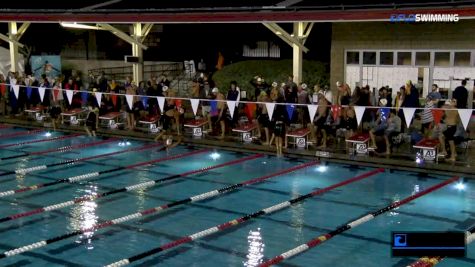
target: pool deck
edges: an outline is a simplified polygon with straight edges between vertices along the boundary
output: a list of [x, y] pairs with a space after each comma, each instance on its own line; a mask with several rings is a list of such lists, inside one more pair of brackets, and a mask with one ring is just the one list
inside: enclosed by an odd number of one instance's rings
[[[316, 157], [316, 150], [312, 146], [307, 149], [289, 149], [285, 150], [286, 155], [290, 157], [303, 157], [311, 159], [319, 159], [323, 161], [336, 162], [348, 164], [361, 165], [377, 167], [383, 167], [391, 169], [414, 171], [423, 174], [431, 173], [445, 175], [457, 175], [468, 178], [475, 178], [475, 142], [471, 142], [470, 147], [464, 155], [459, 153], [458, 160], [454, 163], [442, 160], [437, 163], [432, 163], [426, 162], [423, 166], [418, 166], [415, 161], [415, 155], [410, 153], [411, 149], [407, 143], [402, 146], [389, 156], [383, 155], [358, 156], [350, 155], [344, 151], [344, 144], [330, 146], [324, 151], [329, 153], [327, 155]], [[184, 136], [184, 143], [193, 144], [208, 147], [214, 147], [245, 152], [259, 152], [269, 154], [275, 154], [275, 148], [254, 143], [246, 144], [239, 142], [239, 138], [235, 136], [220, 140], [210, 137], [199, 139], [191, 138], [191, 136]], [[97, 135], [102, 136], [109, 136], [120, 137], [152, 141], [156, 134], [133, 131], [120, 130], [98, 129]], [[33, 128], [44, 128], [42, 124], [35, 121], [29, 121], [13, 118], [4, 118], [0, 118], [0, 123], [9, 124], [20, 127]], [[64, 132], [85, 133], [82, 127], [69, 127], [59, 126], [58, 130]]]

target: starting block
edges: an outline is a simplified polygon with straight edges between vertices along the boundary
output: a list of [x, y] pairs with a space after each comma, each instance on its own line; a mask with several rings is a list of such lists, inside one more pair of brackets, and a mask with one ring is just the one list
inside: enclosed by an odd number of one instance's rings
[[120, 112], [111, 112], [99, 117], [101, 127], [107, 128], [114, 129], [118, 128], [119, 126], [124, 124], [122, 121], [122, 113]]
[[25, 110], [25, 114], [26, 112], [28, 116], [29, 117], [38, 121], [43, 121], [44, 119], [44, 115], [43, 117], [42, 113], [45, 109], [45, 107], [41, 106], [37, 106], [39, 107], [34, 107]]
[[425, 138], [414, 145], [413, 144], [413, 148], [418, 149], [422, 154], [422, 158], [427, 161], [438, 161], [438, 156], [437, 158], [438, 153], [438, 149], [439, 141], [436, 139], [429, 139]]
[[297, 129], [289, 132], [286, 134], [286, 138], [289, 137], [293, 138], [293, 142], [289, 142], [294, 145], [298, 148], [308, 148], [308, 142], [307, 137], [309, 133], [310, 135], [310, 130], [306, 128], [300, 128], [302, 129]]
[[86, 113], [86, 110], [78, 108], [67, 111], [63, 112], [59, 115], [61, 115], [61, 120], [62, 124], [65, 124], [65, 122], [69, 122], [70, 125], [80, 125], [80, 122], [86, 121], [84, 117]]
[[251, 123], [246, 123], [248, 124], [244, 124], [236, 128], [232, 129], [233, 133], [234, 132], [240, 133], [241, 137], [241, 141], [245, 143], [250, 143], [252, 142], [253, 134], [253, 130], [254, 132], [257, 128], [257, 124]]
[[202, 137], [204, 132], [203, 129], [206, 124], [208, 124], [208, 121], [205, 119], [194, 119], [186, 122], [185, 121], [184, 127], [193, 129], [192, 130], [192, 134], [194, 138], [200, 138]]
[[347, 143], [351, 143], [355, 152], [358, 154], [369, 154], [368, 145], [370, 137], [369, 134], [365, 133], [358, 133], [345, 140]]
[[141, 119], [137, 122], [137, 128], [142, 130], [147, 131], [151, 133], [158, 133], [160, 129], [157, 125], [158, 120], [158, 116], [146, 116], [145, 118]]

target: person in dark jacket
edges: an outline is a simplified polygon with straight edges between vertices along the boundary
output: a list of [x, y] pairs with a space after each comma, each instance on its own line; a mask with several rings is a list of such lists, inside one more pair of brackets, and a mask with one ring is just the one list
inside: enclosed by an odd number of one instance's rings
[[467, 80], [463, 79], [465, 80], [462, 80], [461, 85], [455, 88], [452, 95], [453, 98], [456, 99], [457, 103], [456, 107], [458, 108], [465, 109], [467, 108], [468, 92], [468, 91], [466, 88]]

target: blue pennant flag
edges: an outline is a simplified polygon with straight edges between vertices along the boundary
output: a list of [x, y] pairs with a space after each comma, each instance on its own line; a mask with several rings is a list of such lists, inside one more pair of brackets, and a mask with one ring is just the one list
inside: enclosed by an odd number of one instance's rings
[[211, 110], [210, 112], [212, 116], [214, 116], [218, 115], [218, 110], [217, 106], [218, 102], [216, 101], [210, 101]]
[[86, 92], [82, 92], [81, 94], [82, 102], [83, 104], [87, 104], [88, 98], [88, 93]]
[[148, 97], [142, 97], [141, 100], [143, 104], [143, 107], [146, 108], [147, 106], [148, 101]]
[[28, 86], [26, 89], [27, 98], [30, 99], [31, 97], [32, 92], [32, 88]]
[[286, 105], [286, 108], [289, 119], [292, 119], [293, 114], [295, 107], [295, 105]]

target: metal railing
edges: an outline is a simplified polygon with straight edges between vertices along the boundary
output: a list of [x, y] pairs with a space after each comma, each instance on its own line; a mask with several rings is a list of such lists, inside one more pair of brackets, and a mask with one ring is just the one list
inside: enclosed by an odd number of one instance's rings
[[[144, 77], [150, 77], [153, 75], [165, 75], [171, 80], [183, 73], [184, 67], [182, 62], [172, 62], [170, 63], [152, 64], [144, 65]], [[88, 77], [96, 77], [100, 76], [103, 71], [109, 79], [120, 80], [125, 80], [127, 76], [132, 76], [132, 65], [128, 66], [114, 67], [92, 69], [88, 70]]]

